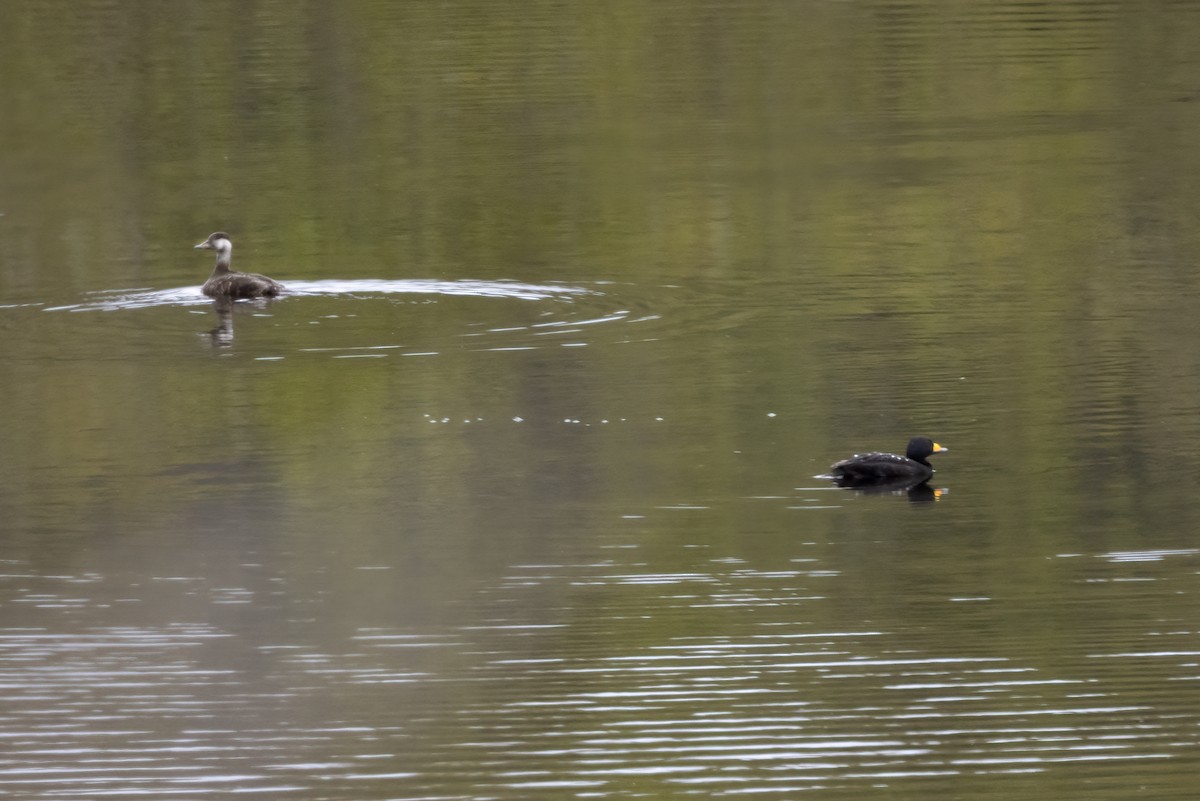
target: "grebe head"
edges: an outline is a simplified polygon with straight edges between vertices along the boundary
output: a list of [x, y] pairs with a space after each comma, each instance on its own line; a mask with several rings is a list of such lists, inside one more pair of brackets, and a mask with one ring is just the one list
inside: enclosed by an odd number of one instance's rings
[[219, 254], [224, 255], [231, 253], [232, 245], [229, 235], [223, 232], [214, 232], [205, 241], [194, 246], [194, 249], [204, 249], [217, 250]]

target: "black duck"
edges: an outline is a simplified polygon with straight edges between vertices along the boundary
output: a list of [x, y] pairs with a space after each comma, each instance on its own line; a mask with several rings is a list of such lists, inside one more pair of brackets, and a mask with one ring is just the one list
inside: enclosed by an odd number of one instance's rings
[[833, 464], [830, 469], [830, 474], [839, 481], [860, 483], [893, 481], [899, 479], [914, 479], [921, 481], [930, 478], [935, 470], [926, 458], [933, 454], [950, 450], [927, 437], [915, 437], [909, 441], [905, 455], [877, 452], [859, 454]]

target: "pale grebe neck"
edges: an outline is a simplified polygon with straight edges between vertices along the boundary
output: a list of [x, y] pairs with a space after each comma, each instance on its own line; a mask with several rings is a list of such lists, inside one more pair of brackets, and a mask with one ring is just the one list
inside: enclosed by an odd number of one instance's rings
[[232, 243], [227, 233], [221, 232], [214, 232], [205, 241], [195, 246], [195, 249], [208, 249], [217, 251], [216, 262], [213, 275], [218, 275], [232, 272], [231, 263]]

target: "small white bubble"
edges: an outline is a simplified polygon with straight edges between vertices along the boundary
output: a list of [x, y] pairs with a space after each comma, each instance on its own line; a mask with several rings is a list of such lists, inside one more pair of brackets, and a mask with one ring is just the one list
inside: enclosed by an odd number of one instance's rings
[[659, 422], [663, 421], [665, 419], [661, 417], [655, 417], [655, 420]]
[[775, 412], [770, 412], [766, 414], [768, 418], [774, 418], [777, 416]]
[[522, 417], [518, 416], [514, 416], [512, 419], [514, 423], [515, 422], [519, 423], [524, 421]]

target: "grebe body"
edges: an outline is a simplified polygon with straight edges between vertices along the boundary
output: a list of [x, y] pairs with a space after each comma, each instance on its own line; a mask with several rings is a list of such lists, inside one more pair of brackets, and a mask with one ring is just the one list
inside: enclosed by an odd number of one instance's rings
[[232, 243], [227, 233], [215, 232], [204, 241], [196, 245], [194, 249], [207, 249], [216, 251], [216, 262], [213, 272], [202, 287], [202, 292], [209, 297], [238, 299], [245, 298], [274, 297], [280, 294], [284, 289], [282, 284], [261, 274], [236, 272], [231, 267]]

